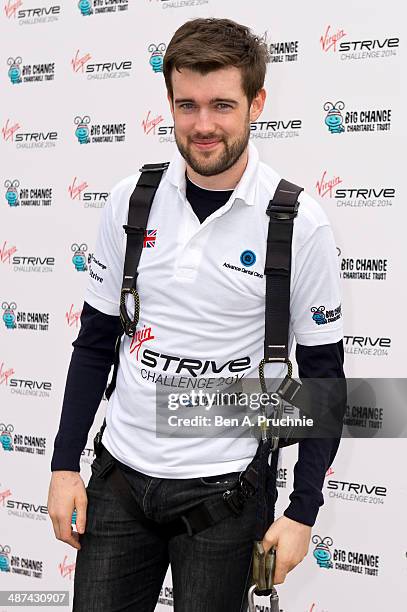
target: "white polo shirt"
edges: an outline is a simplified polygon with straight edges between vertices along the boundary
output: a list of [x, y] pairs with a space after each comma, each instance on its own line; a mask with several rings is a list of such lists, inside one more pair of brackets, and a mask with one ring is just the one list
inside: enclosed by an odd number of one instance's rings
[[[248, 164], [228, 202], [212, 214], [201, 224], [185, 197], [185, 162], [177, 150], [161, 181], [154, 199], [148, 223], [148, 233], [139, 264], [138, 289], [141, 305], [137, 336], [133, 341], [126, 336], [122, 340], [116, 388], [109, 401], [103, 443], [118, 460], [147, 475], [166, 478], [191, 478], [244, 470], [256, 451], [257, 441], [251, 437], [170, 438], [156, 437], [156, 384], [160, 383], [177, 393], [192, 387], [215, 390], [217, 377], [256, 377], [259, 361], [263, 358], [265, 290], [264, 270], [269, 219], [265, 212], [280, 179], [274, 170], [260, 161], [256, 147], [250, 141]], [[316, 345], [336, 342], [343, 338], [338, 260], [333, 235], [327, 218], [319, 204], [303, 192], [300, 197], [299, 213], [294, 222], [292, 253], [290, 347], [294, 337], [299, 344]], [[96, 247], [90, 262], [90, 277], [85, 299], [90, 305], [108, 315], [119, 315], [119, 301], [126, 242], [123, 226], [127, 222], [129, 199], [140, 173], [124, 178], [113, 188], [103, 211]], [[280, 363], [266, 367], [266, 377], [281, 376], [284, 370]]]

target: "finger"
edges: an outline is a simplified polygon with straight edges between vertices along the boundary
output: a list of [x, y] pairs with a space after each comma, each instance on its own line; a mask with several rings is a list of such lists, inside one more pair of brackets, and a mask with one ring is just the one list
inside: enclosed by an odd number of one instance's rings
[[276, 547], [278, 541], [278, 537], [276, 532], [271, 528], [266, 532], [266, 533], [263, 539], [262, 544], [264, 549], [266, 553], [273, 547]]
[[57, 517], [52, 516], [51, 519], [55, 536], [58, 540], [59, 538], [60, 532], [59, 521]]
[[71, 524], [71, 517], [66, 517], [66, 516], [62, 519], [60, 519], [60, 540], [72, 546], [77, 549], [80, 549], [79, 538], [78, 534], [74, 534]]
[[278, 559], [278, 553], [276, 556], [276, 562], [274, 574], [273, 583], [275, 585], [282, 584], [285, 580], [286, 576], [288, 572], [288, 566], [280, 561]]
[[75, 501], [75, 505], [77, 512], [76, 525], [78, 533], [82, 534], [85, 532], [86, 524], [87, 498], [81, 498]]

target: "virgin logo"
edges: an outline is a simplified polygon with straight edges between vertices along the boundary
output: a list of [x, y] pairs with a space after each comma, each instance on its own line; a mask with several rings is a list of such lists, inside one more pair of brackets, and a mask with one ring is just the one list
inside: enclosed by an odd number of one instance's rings
[[9, 119], [7, 119], [7, 121], [5, 125], [2, 129], [2, 134], [5, 141], [9, 140], [13, 141], [14, 139], [14, 134], [20, 127], [20, 126], [17, 122], [13, 125], [9, 125]]
[[151, 327], [144, 326], [143, 328], [135, 333], [132, 338], [131, 343], [129, 348], [130, 354], [136, 351], [136, 359], [139, 360], [139, 352], [142, 344], [150, 340], [155, 339], [155, 336], [152, 335], [152, 331]]
[[326, 472], [325, 477], [327, 477], [335, 473], [334, 472], [334, 471], [330, 466]]
[[333, 188], [342, 183], [342, 179], [338, 176], [334, 176], [333, 178], [327, 179], [327, 171], [325, 170], [322, 175], [321, 180], [316, 182], [316, 188], [320, 197], [325, 197], [328, 193], [330, 198], [331, 196], [332, 198]]
[[62, 562], [58, 564], [58, 568], [60, 573], [63, 578], [67, 576], [70, 580], [71, 579], [74, 571], [76, 563], [66, 564], [67, 556], [66, 554]]
[[7, 497], [11, 496], [11, 492], [10, 489], [6, 489], [8, 490], [0, 491], [0, 503], [4, 506], [5, 501]]
[[151, 112], [152, 111], [149, 111], [146, 117], [142, 122], [143, 129], [145, 134], [149, 134], [152, 130], [155, 135], [155, 127], [165, 119], [163, 118], [161, 114], [154, 118], [150, 118]]
[[72, 184], [68, 187], [68, 191], [71, 198], [72, 199], [81, 199], [81, 194], [88, 186], [87, 182], [85, 181], [82, 182], [77, 184], [77, 177], [74, 177]]
[[69, 327], [71, 327], [75, 325], [77, 328], [79, 322], [82, 310], [74, 311], [74, 306], [75, 305], [71, 304], [69, 311], [65, 313], [65, 318]]
[[0, 246], [0, 262], [3, 263], [11, 263], [11, 257], [17, 250], [18, 249], [14, 246], [7, 248], [7, 244], [6, 240], [1, 248]]
[[0, 385], [4, 383], [5, 383], [6, 386], [8, 383], [8, 378], [10, 378], [15, 372], [13, 368], [9, 368], [7, 371], [4, 367], [4, 363], [3, 361], [0, 365]]
[[7, 4], [4, 7], [4, 9], [6, 17], [10, 18], [14, 16], [15, 18], [17, 10], [21, 5], [22, 7], [22, 0], [17, 0], [13, 3], [12, 0], [8, 0]]
[[88, 53], [85, 54], [81, 57], [79, 57], [79, 50], [77, 50], [75, 57], [71, 60], [71, 64], [73, 68], [74, 72], [78, 72], [80, 69], [83, 73], [83, 68], [86, 63], [87, 62], [91, 59], [91, 55]]
[[328, 24], [324, 35], [320, 37], [320, 41], [323, 52], [327, 52], [332, 48], [334, 52], [337, 50], [336, 46], [339, 40], [341, 40], [346, 34], [343, 29], [337, 30], [334, 34], [331, 30], [331, 26]]

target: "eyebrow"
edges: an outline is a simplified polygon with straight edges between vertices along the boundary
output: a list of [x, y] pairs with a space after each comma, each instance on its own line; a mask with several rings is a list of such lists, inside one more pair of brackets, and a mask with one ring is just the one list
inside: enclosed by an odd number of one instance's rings
[[[209, 102], [209, 104], [219, 103], [220, 102], [232, 104], [238, 104], [238, 101], [233, 99], [221, 98], [212, 98]], [[195, 103], [195, 100], [191, 98], [176, 98], [174, 102], [175, 104], [184, 103]]]

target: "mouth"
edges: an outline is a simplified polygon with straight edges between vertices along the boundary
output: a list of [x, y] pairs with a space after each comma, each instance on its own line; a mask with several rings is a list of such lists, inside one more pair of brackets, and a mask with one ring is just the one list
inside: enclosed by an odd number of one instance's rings
[[192, 142], [198, 149], [203, 150], [208, 150], [213, 149], [222, 141], [214, 139], [210, 139], [212, 140], [193, 140]]

